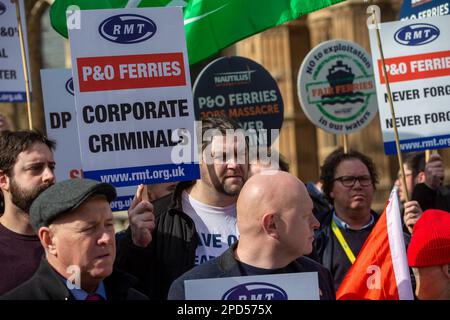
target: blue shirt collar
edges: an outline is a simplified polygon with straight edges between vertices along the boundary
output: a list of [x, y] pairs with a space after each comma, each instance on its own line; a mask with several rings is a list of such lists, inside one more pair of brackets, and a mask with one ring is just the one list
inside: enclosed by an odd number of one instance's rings
[[[75, 288], [73, 289], [69, 289], [72, 295], [74, 296], [76, 300], [85, 300], [89, 293], [80, 288], [79, 289]], [[103, 281], [102, 281], [97, 288], [97, 290], [93, 293], [99, 295], [105, 300], [107, 300], [106, 295], [106, 293]]]
[[[339, 228], [346, 230], [354, 230], [345, 222], [337, 216], [335, 210], [333, 212], [333, 219]], [[369, 223], [368, 223], [360, 228], [359, 230], [363, 230], [372, 226], [374, 223], [375, 222], [374, 217], [371, 213], [370, 216], [371, 217]]]
[[[75, 288], [70, 288], [67, 284], [67, 279], [59, 275], [61, 280], [62, 280], [65, 285], [76, 300], [85, 300], [86, 298], [90, 293], [89, 293], [85, 291], [81, 288], [73, 287]], [[107, 300], [105, 287], [103, 282], [102, 280], [94, 293], [99, 295], [105, 300]]]

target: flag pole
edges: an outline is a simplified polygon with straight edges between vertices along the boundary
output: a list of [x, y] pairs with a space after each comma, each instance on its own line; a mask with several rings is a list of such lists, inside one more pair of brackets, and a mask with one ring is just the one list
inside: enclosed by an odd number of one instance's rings
[[26, 57], [25, 44], [22, 27], [22, 22], [20, 13], [20, 9], [19, 0], [15, 1], [16, 10], [16, 14], [18, 23], [19, 39], [21, 49], [22, 61], [23, 70], [25, 83], [26, 94], [27, 106], [28, 119], [29, 129], [32, 130], [33, 128], [32, 114], [31, 109], [31, 105], [30, 84], [28, 74], [28, 66]]
[[432, 150], [429, 149], [425, 150], [425, 163], [426, 163], [428, 162], [431, 155], [431, 151]]
[[140, 0], [129, 0], [126, 5], [125, 8], [137, 8], [139, 4], [142, 1]]
[[[396, 117], [392, 97], [389, 81], [387, 73], [386, 68], [380, 33], [380, 27], [376, 18], [376, 13], [373, 7], [372, 9], [372, 20], [375, 27], [377, 39], [378, 46], [380, 54], [382, 65], [382, 70], [384, 78], [386, 82], [387, 95], [391, 113], [396, 145], [398, 162], [400, 167], [402, 187], [404, 191], [406, 201], [409, 201], [409, 193], [407, 189], [405, 174], [404, 170], [402, 157], [398, 133], [396, 122]], [[372, 7], [368, 7], [369, 10]]]

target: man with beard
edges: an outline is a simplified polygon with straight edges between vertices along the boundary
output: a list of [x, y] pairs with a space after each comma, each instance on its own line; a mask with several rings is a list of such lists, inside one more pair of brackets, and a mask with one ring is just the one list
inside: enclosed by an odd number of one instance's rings
[[29, 208], [36, 197], [55, 182], [54, 168], [55, 164], [52, 151], [56, 144], [39, 133], [31, 131], [5, 131], [0, 136], [0, 187], [4, 195], [5, 207], [4, 213], [0, 218], [0, 295], [19, 285], [31, 277], [38, 267], [43, 251], [42, 247], [29, 222]]
[[248, 147], [243, 131], [238, 124], [223, 118], [210, 118], [202, 121], [202, 161], [200, 165], [201, 178], [195, 181], [179, 183], [172, 196], [166, 196], [153, 204], [142, 199], [143, 186], [139, 187], [128, 213], [130, 224], [125, 236], [119, 241], [116, 263], [119, 268], [140, 278], [140, 291], [146, 294], [153, 299], [166, 299], [170, 285], [178, 277], [195, 266], [219, 256], [237, 240], [239, 235], [236, 226], [236, 202], [240, 191], [247, 178], [248, 168]]
[[[0, 113], [0, 134], [5, 131], [10, 130], [9, 127], [9, 123], [6, 118], [5, 116]], [[4, 201], [2, 192], [0, 190], [0, 216], [3, 214], [4, 210]]]

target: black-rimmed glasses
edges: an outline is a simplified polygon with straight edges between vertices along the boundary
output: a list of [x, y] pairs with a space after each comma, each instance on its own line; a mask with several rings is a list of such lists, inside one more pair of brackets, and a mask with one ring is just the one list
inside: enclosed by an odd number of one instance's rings
[[360, 185], [366, 187], [371, 186], [372, 184], [372, 180], [370, 175], [365, 175], [361, 176], [343, 176], [333, 179], [333, 181], [340, 181], [344, 187], [352, 187], [355, 185], [356, 181], [359, 181]]

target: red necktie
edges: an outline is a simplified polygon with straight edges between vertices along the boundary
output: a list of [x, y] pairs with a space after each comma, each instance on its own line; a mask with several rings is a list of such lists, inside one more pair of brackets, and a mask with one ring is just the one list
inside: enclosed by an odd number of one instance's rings
[[94, 300], [98, 301], [100, 300], [104, 300], [103, 297], [97, 294], [90, 294], [84, 299], [87, 300]]

